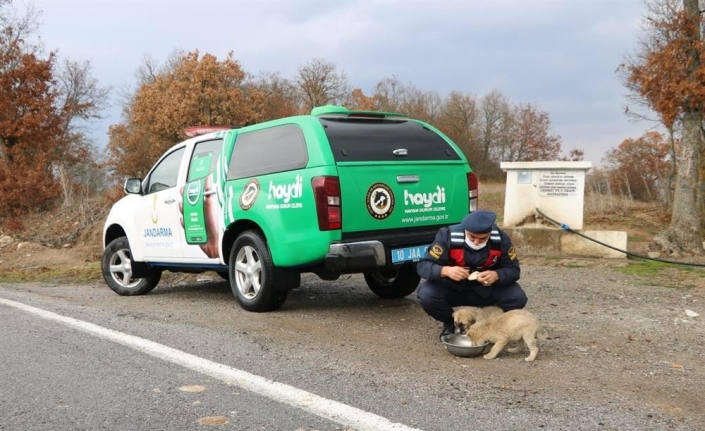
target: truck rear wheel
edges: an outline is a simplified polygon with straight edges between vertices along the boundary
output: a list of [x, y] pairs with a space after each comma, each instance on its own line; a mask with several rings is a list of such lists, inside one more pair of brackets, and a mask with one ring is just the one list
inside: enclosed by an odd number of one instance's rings
[[247, 311], [258, 312], [274, 311], [283, 305], [288, 295], [288, 290], [279, 290], [275, 288], [275, 270], [267, 244], [259, 233], [253, 230], [248, 230], [239, 235], [232, 247], [229, 259], [229, 277], [231, 289], [241, 307]]
[[417, 273], [415, 264], [406, 264], [396, 269], [382, 269], [364, 273], [364, 277], [367, 284], [371, 291], [381, 298], [389, 299], [406, 297], [415, 291], [420, 281], [420, 277]]

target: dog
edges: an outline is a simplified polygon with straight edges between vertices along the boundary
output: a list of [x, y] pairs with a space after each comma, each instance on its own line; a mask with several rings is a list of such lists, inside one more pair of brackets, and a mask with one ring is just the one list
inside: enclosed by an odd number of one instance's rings
[[484, 359], [494, 359], [504, 348], [510, 342], [520, 342], [517, 346], [506, 350], [512, 354], [521, 351], [524, 343], [529, 350], [529, 354], [524, 360], [530, 362], [536, 358], [538, 351], [537, 337], [542, 340], [547, 338], [536, 316], [525, 310], [519, 309], [511, 310], [483, 321], [479, 321], [467, 328], [466, 334], [473, 343], [480, 344], [487, 342], [495, 344], [488, 353], [484, 355]]
[[505, 313], [502, 309], [496, 306], [479, 307], [469, 306], [465, 306], [459, 308], [453, 312], [453, 318], [456, 333], [465, 333], [470, 326], [476, 323], [483, 322], [488, 319]]

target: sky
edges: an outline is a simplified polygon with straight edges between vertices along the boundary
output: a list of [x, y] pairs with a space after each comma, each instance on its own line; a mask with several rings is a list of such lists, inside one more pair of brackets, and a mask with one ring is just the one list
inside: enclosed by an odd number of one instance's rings
[[[135, 73], [148, 56], [162, 63], [176, 50], [210, 53], [223, 60], [231, 50], [245, 71], [254, 74], [276, 72], [293, 80], [299, 68], [315, 58], [324, 58], [345, 72], [352, 88], [360, 88], [370, 96], [379, 80], [394, 77], [423, 91], [437, 91], [442, 98], [453, 90], [480, 97], [496, 89], [513, 104], [532, 103], [551, 117], [551, 133], [560, 136], [565, 155], [574, 147], [585, 151], [585, 160], [600, 165], [606, 151], [617, 147], [626, 138], [638, 138], [655, 125], [650, 122], [636, 122], [625, 114], [627, 91], [615, 70], [637, 47], [646, 8], [641, 0], [535, 0], [491, 1], [469, 0], [402, 1], [342, 0], [318, 1], [157, 0], [33, 0], [35, 7], [41, 11], [39, 32], [46, 50], [57, 50], [60, 59], [91, 62], [93, 73], [100, 85], [112, 87], [111, 107], [105, 112], [105, 118], [93, 126], [94, 137], [100, 146], [107, 144], [107, 126], [121, 122], [121, 94], [136, 89]], [[16, 7], [25, 7], [31, 0], [13, 0]]]

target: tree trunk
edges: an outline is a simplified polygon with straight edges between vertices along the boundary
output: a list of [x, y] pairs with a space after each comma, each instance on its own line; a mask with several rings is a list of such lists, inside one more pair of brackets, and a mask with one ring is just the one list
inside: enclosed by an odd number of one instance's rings
[[703, 247], [700, 223], [698, 215], [698, 199], [700, 158], [702, 146], [701, 120], [703, 115], [700, 110], [690, 109], [683, 116], [683, 135], [678, 158], [678, 171], [676, 177], [671, 223], [666, 229], [656, 235], [653, 241], [664, 251], [673, 256], [679, 256], [683, 253], [705, 254]]
[[665, 193], [665, 201], [664, 205], [666, 208], [670, 208], [673, 202], [673, 193], [675, 177], [677, 172], [677, 161], [676, 148], [674, 134], [674, 129], [673, 125], [667, 126], [669, 135], [669, 144], [670, 142], [669, 151], [671, 161], [668, 173], [666, 188]]
[[[700, 178], [698, 190], [698, 215], [700, 218], [700, 235], [705, 237], [705, 141], [701, 141], [700, 148]], [[705, 139], [705, 130], [701, 125], [700, 130], [700, 135], [702, 139]]]
[[[703, 245], [699, 215], [699, 185], [701, 158], [703, 147], [702, 119], [703, 107], [694, 99], [685, 102], [682, 124], [683, 128], [681, 147], [679, 154], [671, 222], [667, 228], [654, 237], [654, 243], [670, 254], [679, 256], [682, 252], [701, 255], [705, 253]], [[688, 81], [693, 84], [698, 82], [697, 72], [700, 67], [700, 53], [697, 48], [700, 42], [701, 34], [699, 30], [691, 37], [695, 38], [686, 52], [690, 60], [689, 64]], [[701, 23], [699, 0], [683, 0], [683, 6], [686, 16], [691, 20], [698, 23], [698, 30]]]

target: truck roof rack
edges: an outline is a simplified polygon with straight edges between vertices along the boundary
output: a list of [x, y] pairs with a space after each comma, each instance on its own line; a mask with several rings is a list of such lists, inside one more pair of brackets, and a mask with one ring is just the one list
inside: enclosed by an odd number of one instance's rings
[[312, 116], [333, 118], [334, 117], [341, 118], [339, 117], [356, 118], [377, 118], [381, 119], [388, 118], [408, 118], [406, 115], [393, 112], [374, 111], [366, 110], [350, 110], [343, 106], [333, 105], [322, 106], [313, 108], [311, 112]]

